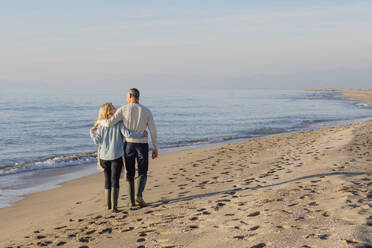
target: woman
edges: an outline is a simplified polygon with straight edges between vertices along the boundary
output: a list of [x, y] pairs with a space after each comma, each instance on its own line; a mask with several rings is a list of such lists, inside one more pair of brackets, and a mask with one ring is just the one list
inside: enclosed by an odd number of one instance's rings
[[[124, 123], [120, 122], [112, 127], [104, 127], [96, 125], [90, 129], [90, 135], [94, 142], [96, 144], [100, 146], [99, 156], [100, 162], [104, 170], [105, 180], [105, 191], [108, 209], [112, 208], [114, 212], [117, 212], [117, 205], [119, 193], [119, 180], [123, 164], [122, 156], [124, 155], [124, 144], [123, 137], [139, 138], [147, 136], [147, 132], [139, 132], [131, 131], [124, 127]], [[115, 107], [110, 103], [105, 103], [100, 107], [97, 120], [101, 120], [110, 119], [116, 111]], [[110, 203], [112, 198], [112, 204]]]

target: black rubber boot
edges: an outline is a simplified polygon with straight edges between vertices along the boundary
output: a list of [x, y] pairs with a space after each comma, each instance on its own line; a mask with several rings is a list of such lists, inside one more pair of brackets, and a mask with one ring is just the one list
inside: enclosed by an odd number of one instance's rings
[[112, 188], [113, 208], [113, 212], [118, 212], [117, 206], [118, 202], [119, 192], [119, 188]]
[[146, 185], [147, 180], [147, 176], [139, 176], [139, 178], [137, 180], [137, 187], [136, 192], [137, 192], [136, 196], [140, 198], [144, 197], [142, 195]]
[[145, 207], [147, 205], [145, 201], [144, 202], [143, 197], [142, 195], [146, 185], [147, 180], [147, 176], [139, 176], [139, 178], [137, 180], [137, 187], [136, 191], [137, 191], [136, 197], [136, 201], [140, 206], [141, 207]]
[[111, 189], [105, 189], [105, 193], [106, 203], [107, 208], [109, 211], [112, 207], [111, 202]]
[[135, 185], [134, 181], [128, 181], [128, 194], [129, 202], [129, 206], [134, 207], [136, 205], [135, 202]]

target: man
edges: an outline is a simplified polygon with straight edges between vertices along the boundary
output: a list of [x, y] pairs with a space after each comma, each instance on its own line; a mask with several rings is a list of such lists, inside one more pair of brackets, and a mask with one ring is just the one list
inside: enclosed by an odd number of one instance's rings
[[[126, 138], [126, 141], [124, 145], [124, 153], [127, 175], [129, 199], [131, 206], [135, 206], [135, 201], [142, 207], [147, 206], [143, 198], [143, 193], [147, 181], [148, 163], [148, 151], [149, 153], [148, 137], [143, 138]], [[123, 120], [125, 127], [131, 130], [144, 132], [148, 127], [153, 145], [152, 158], [154, 159], [158, 156], [157, 141], [157, 132], [151, 111], [147, 108], [139, 103], [140, 92], [135, 88], [133, 88], [128, 91], [126, 98], [127, 104], [118, 109], [112, 118], [107, 120], [100, 120], [96, 123], [106, 127], [110, 127]], [[138, 166], [138, 175], [136, 191], [136, 198], [135, 195], [135, 186], [134, 182], [135, 176], [135, 163], [136, 159]]]

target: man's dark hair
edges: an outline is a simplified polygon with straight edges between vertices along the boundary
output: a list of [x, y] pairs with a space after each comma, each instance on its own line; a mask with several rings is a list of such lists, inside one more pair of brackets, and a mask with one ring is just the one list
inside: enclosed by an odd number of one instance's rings
[[129, 91], [129, 92], [135, 99], [139, 99], [140, 95], [140, 93], [138, 89], [136, 88], [131, 88]]

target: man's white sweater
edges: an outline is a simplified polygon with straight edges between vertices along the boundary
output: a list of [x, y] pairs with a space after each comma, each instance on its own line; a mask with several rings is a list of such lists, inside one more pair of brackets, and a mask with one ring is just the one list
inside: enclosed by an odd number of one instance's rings
[[[114, 116], [110, 119], [106, 120], [99, 120], [98, 124], [105, 127], [109, 127], [113, 126], [120, 121], [123, 121], [124, 126], [130, 130], [144, 132], [147, 128], [150, 132], [151, 140], [155, 150], [157, 147], [157, 132], [156, 128], [151, 111], [143, 105], [135, 103], [130, 103], [123, 106], [115, 112]], [[143, 138], [126, 138], [126, 142], [139, 143], [148, 143], [148, 136]]]

